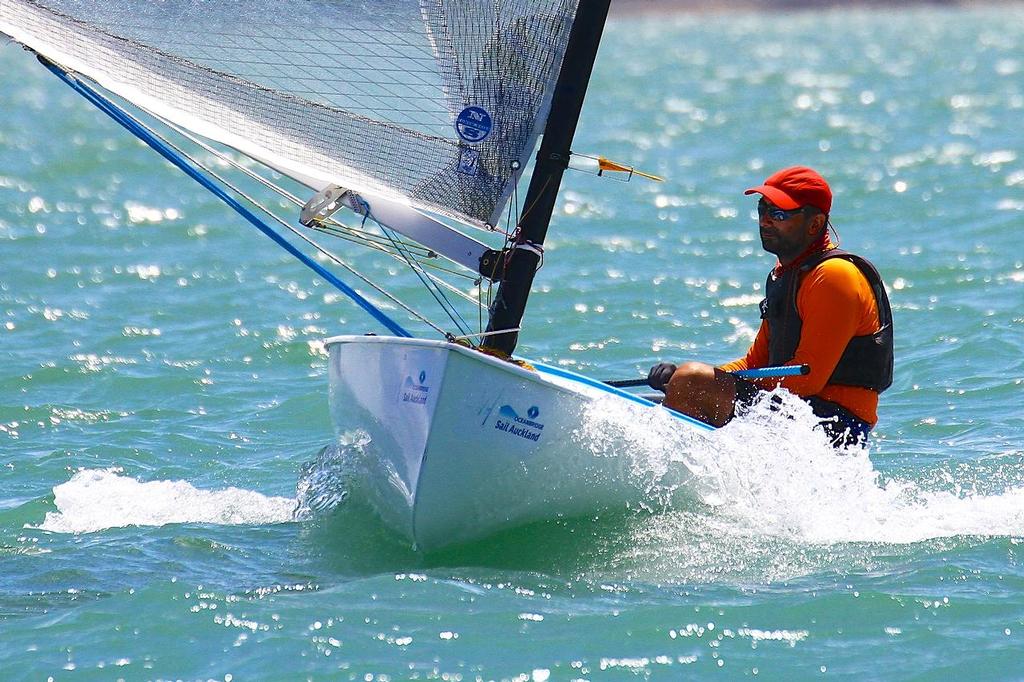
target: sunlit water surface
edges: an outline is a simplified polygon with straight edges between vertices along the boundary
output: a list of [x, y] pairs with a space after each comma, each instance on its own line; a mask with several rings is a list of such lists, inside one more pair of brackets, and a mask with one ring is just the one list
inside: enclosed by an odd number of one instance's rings
[[[379, 330], [355, 308], [61, 85], [14, 45], [0, 48], [0, 345], [0, 465], [0, 666], [6, 679], [669, 679], [722, 677], [887, 679], [1016, 678], [1024, 636], [1024, 421], [1021, 416], [1024, 270], [1024, 127], [1024, 12], [1001, 9], [615, 18], [609, 28], [575, 146], [667, 177], [666, 183], [618, 182], [569, 172], [523, 332], [522, 354], [601, 378], [634, 377], [663, 357], [723, 361], [740, 355], [752, 339], [768, 256], [760, 249], [746, 188], [784, 164], [812, 164], [831, 179], [837, 197], [833, 217], [844, 247], [872, 257], [889, 282], [897, 329], [896, 384], [882, 397], [881, 418], [869, 450], [835, 454], [811, 428], [799, 405], [755, 411], [698, 446], [671, 420], [600, 404], [580, 426], [579, 437], [599, 454], [609, 429], [626, 436], [634, 475], [651, 480], [648, 510], [518, 529], [474, 545], [422, 557], [385, 529], [352, 491], [360, 469], [360, 434], [334, 435], [327, 414], [324, 337]], [[655, 483], [669, 460], [682, 458], [696, 473], [696, 498], [678, 505]], [[386, 278], [387, 266], [371, 260], [367, 268]]]

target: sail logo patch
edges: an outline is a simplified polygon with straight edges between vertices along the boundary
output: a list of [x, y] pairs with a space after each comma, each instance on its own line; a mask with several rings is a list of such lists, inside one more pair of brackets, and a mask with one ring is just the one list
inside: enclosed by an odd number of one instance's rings
[[536, 406], [529, 407], [526, 418], [520, 416], [513, 407], [506, 404], [501, 407], [498, 412], [498, 417], [495, 421], [494, 428], [514, 436], [535, 442], [539, 441], [545, 425], [537, 421], [540, 409]]
[[455, 129], [460, 138], [469, 143], [478, 143], [483, 141], [492, 133], [493, 123], [491, 115], [483, 107], [473, 106], [468, 106], [461, 111], [455, 121]]
[[468, 147], [462, 147], [457, 168], [458, 172], [466, 175], [475, 176], [479, 173], [479, 152], [475, 149]]
[[410, 376], [406, 377], [401, 387], [399, 394], [399, 401], [403, 403], [409, 403], [423, 405], [426, 403], [430, 390], [429, 386], [425, 385], [427, 375], [425, 371], [420, 371], [417, 382]]

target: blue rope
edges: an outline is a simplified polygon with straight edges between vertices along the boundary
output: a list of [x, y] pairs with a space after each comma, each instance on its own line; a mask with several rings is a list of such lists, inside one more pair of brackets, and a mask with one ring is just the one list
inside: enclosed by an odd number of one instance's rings
[[299, 250], [229, 194], [204, 173], [194, 166], [115, 105], [84, 83], [74, 78], [58, 66], [44, 59], [39, 59], [47, 68], [64, 82], [106, 114], [144, 142], [182, 171], [224, 202], [289, 253], [351, 299], [395, 335], [401, 337], [413, 337], [410, 333], [353, 289]]

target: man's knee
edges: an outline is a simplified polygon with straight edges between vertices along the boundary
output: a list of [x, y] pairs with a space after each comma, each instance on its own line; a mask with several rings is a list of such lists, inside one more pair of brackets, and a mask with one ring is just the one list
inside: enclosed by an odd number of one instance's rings
[[669, 381], [668, 386], [675, 389], [693, 389], [707, 387], [715, 382], [715, 368], [704, 363], [692, 361], [679, 365]]
[[671, 378], [667, 388], [665, 405], [672, 408], [703, 420], [715, 426], [722, 426], [732, 416], [735, 391], [735, 377], [710, 365], [698, 362], [689, 362], [679, 366]]

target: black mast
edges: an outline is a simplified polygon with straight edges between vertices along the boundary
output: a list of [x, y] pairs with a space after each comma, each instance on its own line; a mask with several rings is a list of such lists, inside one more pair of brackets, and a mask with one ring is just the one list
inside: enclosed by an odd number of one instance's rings
[[[518, 239], [512, 247], [495, 300], [491, 307], [487, 333], [519, 327], [541, 255], [541, 249], [555, 204], [563, 173], [568, 164], [571, 147], [611, 0], [580, 0], [553, 95], [550, 111], [528, 191], [524, 203], [525, 211], [519, 224]], [[518, 339], [518, 332], [511, 331], [485, 336], [483, 348], [511, 356]]]

